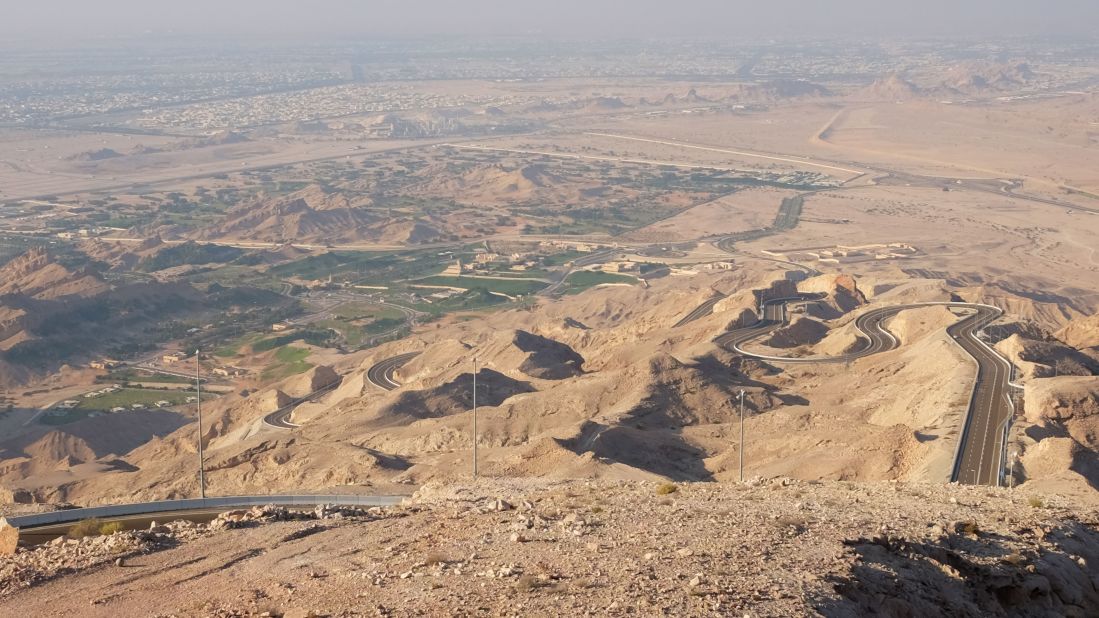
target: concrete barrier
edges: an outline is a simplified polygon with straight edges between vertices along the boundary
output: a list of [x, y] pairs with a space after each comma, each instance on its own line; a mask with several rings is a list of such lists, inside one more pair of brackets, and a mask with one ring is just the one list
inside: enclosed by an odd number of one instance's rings
[[327, 504], [347, 506], [389, 506], [399, 504], [406, 496], [323, 495], [262, 495], [252, 496], [213, 497], [202, 499], [171, 500], [73, 509], [8, 518], [9, 526], [26, 529], [44, 526], [76, 522], [93, 518], [104, 519], [179, 511], [188, 511], [223, 508], [230, 509], [271, 504], [288, 507]]

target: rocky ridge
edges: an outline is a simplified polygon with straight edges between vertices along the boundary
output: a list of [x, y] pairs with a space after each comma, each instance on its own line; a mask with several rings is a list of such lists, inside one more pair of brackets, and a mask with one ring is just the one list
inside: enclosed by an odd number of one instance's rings
[[[309, 616], [518, 615], [823, 615], [1084, 616], [1099, 605], [1097, 514], [1057, 497], [993, 488], [901, 483], [804, 482], [777, 477], [733, 484], [578, 481], [485, 480], [474, 484], [424, 486], [404, 506], [320, 522], [294, 520], [277, 508], [223, 515], [213, 525], [171, 524], [152, 530], [23, 550], [0, 566], [0, 609], [102, 616], [141, 614], [155, 605], [163, 616]], [[264, 524], [228, 530], [233, 519]]]

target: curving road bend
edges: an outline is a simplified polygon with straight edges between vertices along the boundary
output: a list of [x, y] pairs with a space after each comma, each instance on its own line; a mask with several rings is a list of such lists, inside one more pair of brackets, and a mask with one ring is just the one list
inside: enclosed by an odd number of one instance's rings
[[897, 348], [899, 343], [883, 324], [902, 311], [927, 306], [942, 306], [967, 309], [973, 312], [947, 328], [947, 333], [977, 364], [977, 372], [952, 471], [951, 480], [966, 484], [998, 485], [1003, 467], [1003, 431], [1014, 415], [1014, 406], [1008, 394], [1012, 371], [1011, 364], [980, 339], [980, 330], [1003, 315], [1002, 309], [988, 305], [956, 302], [926, 302], [877, 308], [860, 315], [855, 322], [863, 345], [844, 355], [793, 358], [758, 354], [744, 349], [744, 345], [778, 329], [787, 323], [787, 304], [808, 300], [803, 294], [796, 298], [776, 299], [765, 302], [762, 318], [755, 324], [723, 334], [713, 341], [720, 346], [750, 358], [782, 363], [843, 363]]
[[[387, 391], [395, 390], [402, 385], [395, 379], [395, 372], [400, 368], [419, 355], [418, 351], [399, 355], [382, 360], [369, 368], [366, 375], [369, 382]], [[311, 400], [335, 389], [341, 382], [335, 382], [281, 407], [265, 416], [263, 420], [266, 425], [277, 429], [292, 430], [301, 426], [289, 420], [295, 408], [302, 403]]]
[[291, 430], [300, 427], [300, 425], [290, 422], [290, 417], [297, 406], [303, 403], [314, 399], [333, 390], [342, 383], [338, 380], [303, 397], [296, 399], [274, 411], [266, 415], [263, 419], [265, 425], [278, 429]]
[[396, 380], [395, 375], [396, 371], [421, 354], [421, 352], [417, 351], [403, 354], [381, 360], [368, 369], [366, 376], [369, 382], [385, 390], [390, 391], [395, 390], [401, 386], [401, 383]]

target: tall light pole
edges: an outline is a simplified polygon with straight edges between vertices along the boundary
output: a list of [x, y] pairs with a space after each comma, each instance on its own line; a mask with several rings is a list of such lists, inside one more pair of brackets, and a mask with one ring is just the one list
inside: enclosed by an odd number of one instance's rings
[[740, 437], [739, 472], [740, 482], [744, 483], [744, 461], [745, 439], [744, 414], [744, 398], [745, 392], [742, 388], [739, 392], [740, 416]]
[[204, 471], [203, 440], [203, 430], [201, 410], [201, 383], [200, 350], [196, 350], [195, 354], [196, 362], [196, 408], [198, 424], [198, 452], [199, 474], [200, 496], [202, 499], [206, 499]]
[[475, 356], [472, 361], [473, 365], [473, 390], [472, 394], [473, 414], [472, 459], [472, 469], [473, 477], [476, 479], [478, 475], [478, 438], [477, 415], [477, 359]]

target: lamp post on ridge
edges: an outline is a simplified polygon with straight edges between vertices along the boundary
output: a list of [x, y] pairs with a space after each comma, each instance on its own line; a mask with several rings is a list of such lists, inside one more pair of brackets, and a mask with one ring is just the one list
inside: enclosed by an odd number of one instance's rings
[[473, 365], [473, 385], [472, 398], [473, 416], [472, 457], [472, 469], [473, 477], [476, 479], [478, 475], [478, 439], [477, 416], [477, 359], [475, 356], [472, 361]]
[[195, 355], [196, 379], [196, 408], [198, 424], [198, 450], [200, 498], [206, 499], [204, 472], [203, 439], [203, 429], [201, 411], [201, 381], [200, 350], [196, 349]]
[[744, 452], [745, 448], [744, 435], [744, 398], [745, 392], [742, 388], [739, 392], [740, 422], [740, 435], [739, 472], [740, 482], [744, 482]]

